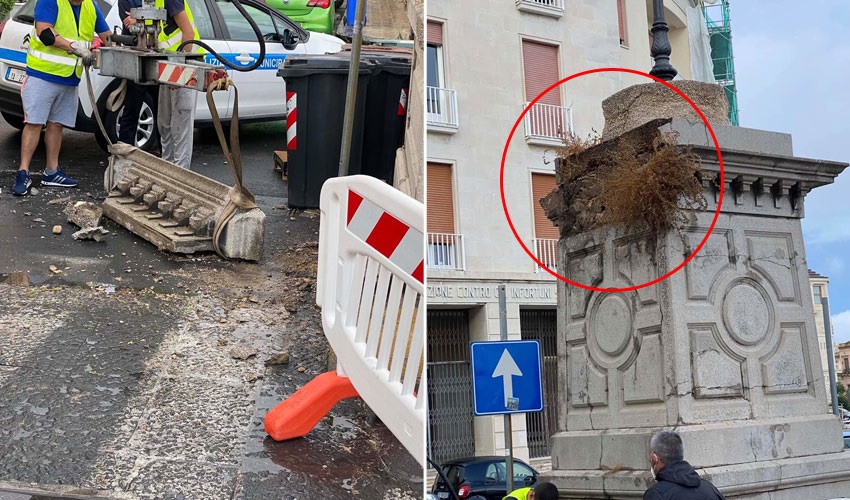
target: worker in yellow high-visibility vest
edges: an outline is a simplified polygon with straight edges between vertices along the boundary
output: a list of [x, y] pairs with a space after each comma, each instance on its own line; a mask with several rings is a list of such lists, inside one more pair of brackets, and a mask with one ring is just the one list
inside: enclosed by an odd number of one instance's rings
[[532, 487], [525, 487], [517, 489], [505, 496], [503, 500], [558, 500], [558, 490], [554, 484], [547, 482], [542, 482]]
[[[166, 86], [161, 86], [159, 90], [158, 103], [158, 126], [162, 148], [162, 158], [190, 170], [192, 156], [195, 106], [198, 91], [192, 89]], [[166, 8], [168, 18], [163, 22], [158, 41], [160, 50], [169, 51], [176, 51], [180, 44], [186, 41], [199, 40], [199, 34], [194, 24], [192, 13], [186, 0], [156, 0], [155, 4], [157, 8]], [[199, 51], [199, 46], [191, 44], [181, 49], [186, 52]]]
[[38, 0], [34, 10], [34, 28], [28, 38], [27, 71], [21, 89], [25, 125], [22, 133], [21, 146], [21, 160], [13, 188], [13, 194], [19, 196], [26, 194], [31, 186], [30, 163], [40, 140], [41, 129], [45, 128], [46, 164], [41, 180], [42, 186], [55, 187], [75, 187], [78, 183], [60, 170], [58, 162], [61, 145], [63, 127], [75, 127], [78, 103], [78, 87], [84, 66], [90, 65], [92, 61], [91, 46], [96, 33], [105, 44], [110, 31], [103, 15], [93, 0]]

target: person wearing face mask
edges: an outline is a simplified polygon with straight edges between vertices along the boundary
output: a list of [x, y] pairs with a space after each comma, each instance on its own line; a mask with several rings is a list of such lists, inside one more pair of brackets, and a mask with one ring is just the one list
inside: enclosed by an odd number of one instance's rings
[[649, 459], [651, 476], [658, 482], [646, 490], [643, 500], [725, 500], [725, 498], [712, 483], [699, 477], [693, 467], [683, 459], [684, 455], [683, 444], [680, 436], [675, 431], [660, 431], [651, 438]]

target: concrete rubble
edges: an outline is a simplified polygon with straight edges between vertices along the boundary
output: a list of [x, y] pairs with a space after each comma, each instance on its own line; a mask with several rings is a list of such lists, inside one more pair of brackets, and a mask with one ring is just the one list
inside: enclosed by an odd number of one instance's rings
[[[102, 216], [102, 209], [94, 203], [82, 201], [68, 203], [64, 211], [68, 218], [67, 220], [82, 228], [80, 230], [72, 234], [73, 240], [92, 239], [98, 242], [103, 241], [103, 237], [110, 233], [99, 224]], [[58, 234], [56, 232], [54, 227], [54, 233]]]

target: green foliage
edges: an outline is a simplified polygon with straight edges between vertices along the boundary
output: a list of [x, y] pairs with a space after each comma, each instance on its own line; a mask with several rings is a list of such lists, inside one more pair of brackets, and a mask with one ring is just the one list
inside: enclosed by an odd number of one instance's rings
[[11, 10], [16, 0], [0, 0], [0, 19], [4, 19]]
[[848, 401], [848, 397], [846, 389], [840, 381], [836, 381], [836, 390], [838, 398], [838, 405], [847, 410], [850, 411], [850, 401]]

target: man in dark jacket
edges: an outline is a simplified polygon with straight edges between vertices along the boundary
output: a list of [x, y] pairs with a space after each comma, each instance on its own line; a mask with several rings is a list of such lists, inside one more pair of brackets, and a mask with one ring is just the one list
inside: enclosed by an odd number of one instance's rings
[[649, 488], [643, 496], [643, 500], [725, 500], [724, 496], [710, 482], [700, 478], [692, 466], [683, 459], [684, 452], [681, 438], [677, 433], [670, 431], [660, 431], [652, 437], [650, 443], [650, 453], [649, 457], [651, 472], [657, 483]]

